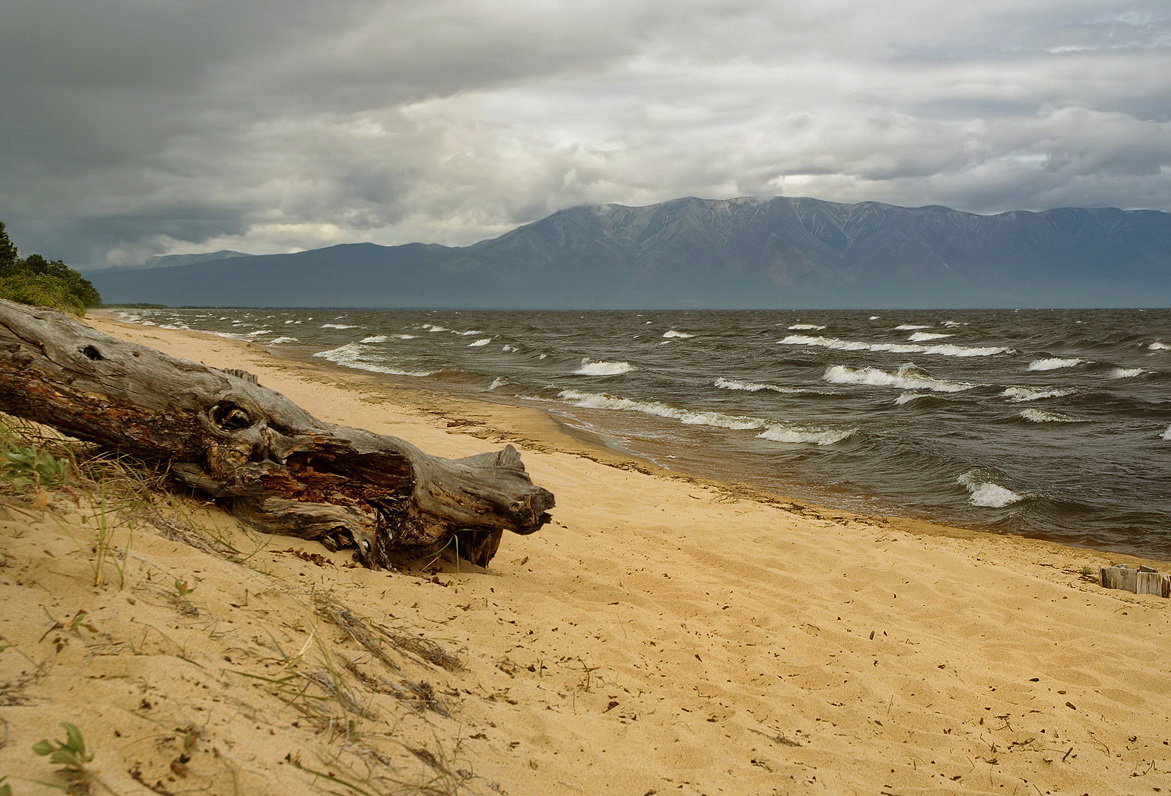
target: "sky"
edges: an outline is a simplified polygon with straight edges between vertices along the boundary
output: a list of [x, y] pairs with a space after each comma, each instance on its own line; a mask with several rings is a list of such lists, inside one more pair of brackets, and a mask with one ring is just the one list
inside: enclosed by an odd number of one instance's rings
[[649, 204], [680, 197], [807, 196], [838, 202], [878, 201], [911, 206], [938, 204], [978, 213], [1078, 205], [1171, 210], [1171, 10], [1167, 3], [1096, 0], [801, 0], [251, 0], [0, 0], [0, 218], [19, 247], [83, 267], [136, 264], [156, 255], [233, 249], [253, 253], [289, 252], [349, 242], [470, 244], [573, 205], [592, 203]]

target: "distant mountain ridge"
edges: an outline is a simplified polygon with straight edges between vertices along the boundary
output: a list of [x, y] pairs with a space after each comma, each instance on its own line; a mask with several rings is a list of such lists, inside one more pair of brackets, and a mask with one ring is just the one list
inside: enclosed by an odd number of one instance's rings
[[236, 306], [454, 307], [459, 308], [679, 308], [1171, 306], [1171, 213], [1143, 210], [1065, 208], [1043, 212], [1013, 211], [985, 217], [938, 206], [907, 208], [873, 202], [842, 204], [806, 198], [708, 200], [685, 198], [639, 208], [613, 204], [576, 206], [472, 246], [347, 244], [293, 254], [238, 257], [156, 269], [95, 271], [89, 275], [107, 301]]
[[221, 250], [216, 252], [166, 255], [151, 257], [140, 268], [161, 268], [195, 264], [196, 263], [224, 259], [232, 259], [253, 256], [246, 253], [229, 250]]

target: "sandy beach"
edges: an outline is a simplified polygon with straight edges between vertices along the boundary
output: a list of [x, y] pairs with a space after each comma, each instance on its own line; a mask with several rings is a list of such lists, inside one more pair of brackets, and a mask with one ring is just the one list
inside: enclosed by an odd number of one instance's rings
[[105, 332], [213, 366], [246, 369], [323, 420], [401, 437], [438, 456], [459, 457], [516, 444], [535, 482], [555, 492], [554, 522], [533, 536], [507, 536], [489, 570], [446, 562], [436, 574], [367, 571], [311, 542], [247, 532], [212, 506], [177, 497], [108, 526], [102, 499], [63, 492], [30, 500], [5, 494], [0, 502], [0, 773], [18, 796], [62, 781], [29, 748], [42, 738], [63, 738], [60, 721], [79, 726], [93, 752], [94, 792], [287, 794], [298, 793], [832, 793], [1159, 793], [1171, 789], [1171, 600], [1102, 589], [1080, 570], [1139, 559], [1011, 536], [935, 527], [919, 522], [860, 516], [660, 472], [574, 439], [541, 413], [393, 388], [371, 377], [280, 360], [256, 346], [193, 332], [129, 325], [99, 315], [86, 321]]

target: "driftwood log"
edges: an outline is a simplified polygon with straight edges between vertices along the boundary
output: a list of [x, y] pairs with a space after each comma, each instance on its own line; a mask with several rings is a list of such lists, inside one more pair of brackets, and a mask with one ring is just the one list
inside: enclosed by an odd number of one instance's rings
[[176, 481], [214, 499], [250, 525], [264, 531], [317, 540], [331, 549], [354, 548], [356, 560], [370, 568], [387, 568], [453, 543], [462, 558], [484, 567], [496, 553], [504, 530], [529, 535], [548, 521], [554, 495], [532, 483], [515, 448], [453, 460], [430, 456], [401, 439], [319, 421], [279, 393], [263, 387], [248, 373], [211, 368], [105, 335], [59, 312], [0, 300], [0, 411], [40, 422], [101, 447], [165, 464]]

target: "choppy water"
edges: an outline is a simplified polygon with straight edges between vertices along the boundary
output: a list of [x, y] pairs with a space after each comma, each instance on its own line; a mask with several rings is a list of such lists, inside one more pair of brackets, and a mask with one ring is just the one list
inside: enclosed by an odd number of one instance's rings
[[125, 319], [217, 332], [296, 357], [313, 356], [346, 367], [382, 374], [386, 378], [538, 407], [617, 447], [674, 468], [862, 511], [896, 513], [1171, 559], [1171, 310], [963, 311], [800, 311], [520, 312], [135, 309], [124, 313]]

